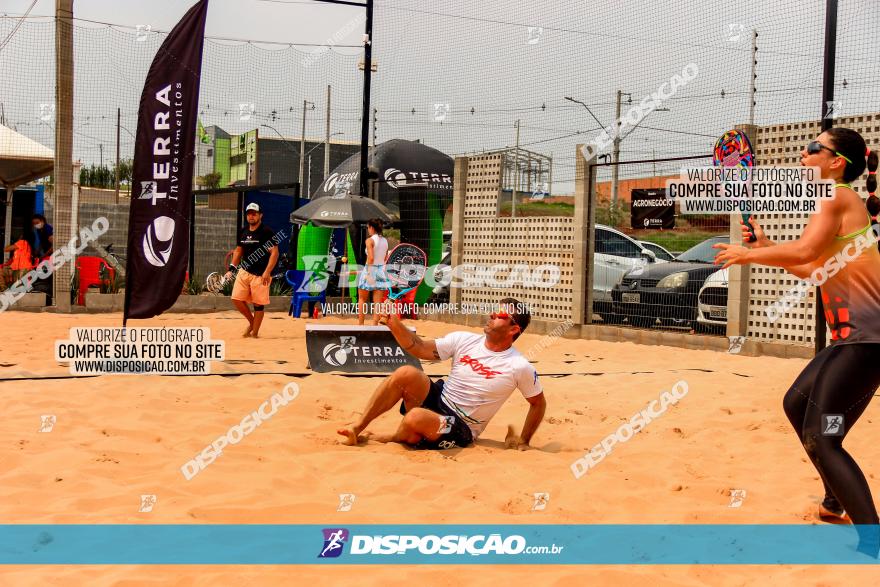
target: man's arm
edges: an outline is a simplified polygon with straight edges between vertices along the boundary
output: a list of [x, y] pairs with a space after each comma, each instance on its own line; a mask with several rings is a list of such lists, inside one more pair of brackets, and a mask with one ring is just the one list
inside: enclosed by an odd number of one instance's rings
[[262, 277], [263, 285], [268, 285], [271, 280], [272, 271], [276, 264], [277, 260], [279, 256], [279, 251], [277, 246], [273, 246], [270, 252], [270, 258], [267, 265], [266, 270], [263, 272]]
[[[238, 246], [234, 249], [231, 261], [231, 265], [238, 267], [243, 251], [241, 246]], [[232, 275], [232, 271], [228, 270], [224, 277], [228, 280]]]
[[524, 423], [519, 445], [517, 448], [523, 449], [527, 448], [533, 435], [538, 428], [544, 416], [546, 409], [546, 400], [543, 392], [526, 400], [531, 404]]
[[414, 332], [408, 329], [400, 320], [396, 314], [391, 314], [387, 319], [387, 324], [391, 332], [400, 346], [408, 353], [420, 359], [427, 360], [441, 360], [434, 340], [423, 340]]

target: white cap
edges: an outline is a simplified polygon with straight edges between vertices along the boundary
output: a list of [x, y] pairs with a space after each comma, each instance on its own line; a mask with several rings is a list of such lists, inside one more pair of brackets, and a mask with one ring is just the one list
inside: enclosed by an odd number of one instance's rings
[[260, 213], [261, 213], [261, 211], [260, 206], [256, 203], [253, 202], [247, 205], [245, 210], [246, 212], [250, 211], [254, 211]]

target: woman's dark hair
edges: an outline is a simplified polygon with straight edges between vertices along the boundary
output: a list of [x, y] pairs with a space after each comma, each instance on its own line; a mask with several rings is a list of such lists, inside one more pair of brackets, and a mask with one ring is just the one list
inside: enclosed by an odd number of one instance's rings
[[18, 240], [22, 240], [26, 241], [31, 249], [32, 254], [35, 254], [36, 239], [33, 230], [25, 230]]
[[372, 227], [378, 235], [382, 235], [383, 228], [383, 224], [382, 220], [377, 218], [373, 218], [368, 221], [368, 226]]
[[48, 224], [46, 217], [44, 215], [37, 213], [36, 213], [32, 215], [32, 220], [37, 219], [35, 220], [39, 220], [45, 224]]
[[[835, 127], [825, 131], [830, 137], [835, 149], [851, 161], [846, 163], [843, 176], [843, 180], [847, 182], [851, 182], [859, 178], [865, 170], [867, 164], [866, 159], [867, 147], [865, 141], [859, 133], [853, 130], [839, 127]], [[875, 170], [876, 168], [876, 158], [875, 160]]]
[[878, 166], [878, 155], [876, 151], [868, 151], [867, 162], [867, 169], [869, 174], [866, 182], [866, 186], [869, 196], [866, 202], [866, 206], [871, 216], [874, 217], [880, 214], [880, 199], [875, 194], [877, 187], [876, 173]]

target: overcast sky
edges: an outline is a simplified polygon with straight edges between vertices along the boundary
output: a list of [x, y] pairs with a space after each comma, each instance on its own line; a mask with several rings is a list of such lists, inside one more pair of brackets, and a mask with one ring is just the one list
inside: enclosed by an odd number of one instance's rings
[[[534, 3], [511, 0], [376, 0], [374, 55], [379, 63], [371, 98], [378, 111], [377, 134], [379, 142], [393, 138], [419, 139], [450, 154], [513, 146], [518, 118], [522, 146], [554, 157], [554, 192], [569, 192], [574, 173], [575, 145], [598, 133], [598, 124], [582, 106], [564, 100], [567, 95], [586, 102], [604, 125], [612, 124], [617, 89], [629, 92], [635, 104], [692, 62], [700, 74], [665, 104], [670, 111], [653, 113], [622, 144], [623, 160], [708, 153], [718, 134], [747, 120], [751, 28], [759, 30], [757, 123], [766, 124], [819, 118], [825, 0], [744, 0], [727, 4], [700, 0], [550, 0]], [[213, 40], [206, 44], [200, 107], [203, 121], [236, 133], [268, 123], [290, 138], [300, 136], [304, 98], [317, 106], [307, 114], [307, 135], [323, 136], [325, 85], [333, 85], [332, 129], [341, 139], [356, 141], [360, 135], [361, 74], [357, 70], [360, 49], [340, 47], [362, 43], [362, 9], [307, 1], [211, 0], [206, 36], [298, 44], [294, 47]], [[79, 19], [108, 22], [131, 28], [109, 28], [81, 21], [77, 22], [75, 155], [94, 163], [115, 143], [115, 110], [121, 107], [126, 133], [134, 131], [136, 109], [145, 73], [163, 37], [155, 33], [137, 42], [133, 26], [150, 25], [153, 31], [168, 31], [192, 3], [178, 0], [74, 0], [74, 14]], [[39, 120], [39, 104], [53, 101], [53, 33], [50, 22], [32, 17], [0, 53], [0, 102], [19, 131], [52, 147], [51, 123]], [[842, 114], [880, 110], [880, 73], [875, 62], [880, 50], [880, 4], [875, 0], [840, 0], [837, 79]], [[22, 14], [31, 0], [4, 0], [0, 13]], [[31, 15], [52, 15], [55, 0], [38, 0]], [[13, 30], [15, 19], [0, 18], [0, 42]], [[241, 104], [254, 104], [254, 116], [241, 121], [238, 110]], [[653, 167], [631, 166], [626, 175], [651, 174]], [[323, 52], [306, 44], [333, 44], [334, 50]], [[126, 134], [122, 150], [132, 145]]]

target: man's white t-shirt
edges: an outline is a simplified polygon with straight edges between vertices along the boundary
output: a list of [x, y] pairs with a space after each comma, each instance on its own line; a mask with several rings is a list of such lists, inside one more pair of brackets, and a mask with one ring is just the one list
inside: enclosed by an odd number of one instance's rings
[[494, 352], [485, 347], [485, 335], [466, 332], [454, 332], [435, 341], [439, 357], [443, 360], [452, 357], [452, 369], [443, 387], [442, 400], [467, 423], [476, 439], [516, 387], [526, 399], [543, 393], [536, 371], [525, 357], [512, 347], [502, 352]]

